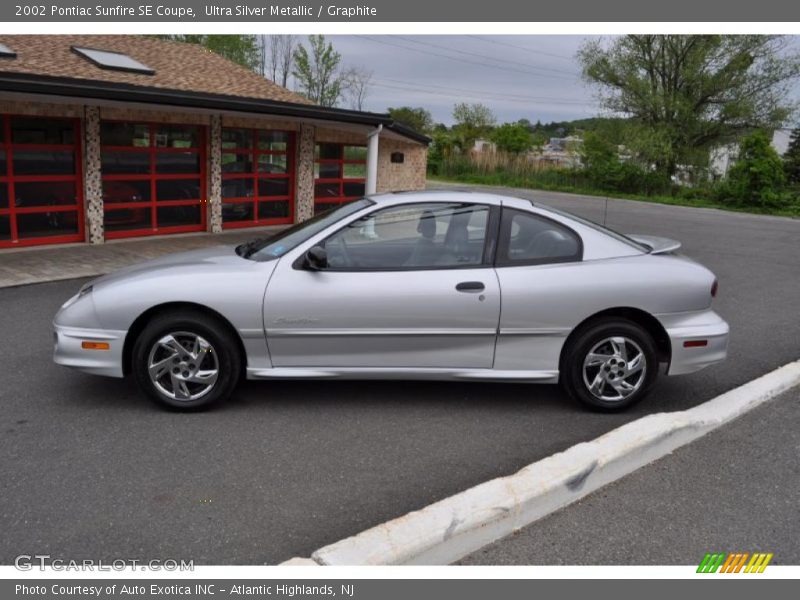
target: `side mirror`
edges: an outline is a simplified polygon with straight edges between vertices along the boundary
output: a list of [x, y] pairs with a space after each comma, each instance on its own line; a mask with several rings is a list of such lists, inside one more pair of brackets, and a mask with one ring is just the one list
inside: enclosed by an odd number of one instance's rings
[[327, 253], [324, 247], [320, 246], [314, 246], [307, 251], [305, 257], [305, 263], [308, 268], [312, 270], [321, 270], [328, 267]]

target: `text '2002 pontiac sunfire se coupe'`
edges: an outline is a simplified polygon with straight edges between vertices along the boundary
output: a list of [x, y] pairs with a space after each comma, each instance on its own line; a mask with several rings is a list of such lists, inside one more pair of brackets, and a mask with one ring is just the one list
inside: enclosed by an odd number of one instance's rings
[[712, 272], [676, 252], [679, 243], [662, 238], [622, 235], [575, 216], [519, 198], [456, 191], [380, 194], [355, 201], [265, 238], [232, 247], [216, 247], [161, 257], [99, 278], [86, 285], [64, 304], [54, 319], [56, 363], [95, 374], [119, 377], [131, 374], [149, 396], [173, 408], [200, 408], [229, 397], [240, 379], [341, 378], [469, 380], [560, 383], [571, 397], [598, 410], [620, 410], [644, 398], [661, 370], [670, 375], [689, 373], [725, 359], [729, 326], [710, 307], [718, 285]]

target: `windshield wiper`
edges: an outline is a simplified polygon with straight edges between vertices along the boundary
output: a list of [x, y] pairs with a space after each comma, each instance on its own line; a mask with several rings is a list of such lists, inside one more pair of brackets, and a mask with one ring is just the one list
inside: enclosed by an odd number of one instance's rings
[[236, 251], [238, 255], [246, 259], [247, 259], [260, 249], [267, 238], [257, 238], [244, 243], [236, 247]]

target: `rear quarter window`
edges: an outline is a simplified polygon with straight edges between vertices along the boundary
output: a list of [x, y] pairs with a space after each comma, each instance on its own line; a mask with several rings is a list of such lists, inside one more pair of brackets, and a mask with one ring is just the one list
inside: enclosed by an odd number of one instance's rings
[[513, 209], [504, 208], [502, 216], [497, 261], [498, 266], [529, 265], [580, 261], [582, 257], [582, 243], [579, 235], [567, 227], [543, 216]]

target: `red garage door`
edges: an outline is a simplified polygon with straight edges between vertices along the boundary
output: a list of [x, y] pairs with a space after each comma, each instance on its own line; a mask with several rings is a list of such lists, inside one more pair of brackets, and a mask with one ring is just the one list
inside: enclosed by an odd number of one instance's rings
[[101, 125], [102, 171], [105, 235], [107, 239], [205, 230], [206, 192], [205, 128], [197, 125], [188, 125], [103, 121]]
[[225, 228], [292, 223], [294, 211], [294, 132], [287, 131], [234, 128], [223, 128], [222, 133], [222, 217]]
[[363, 197], [365, 192], [367, 147], [362, 146], [323, 142], [316, 144], [315, 153], [315, 177], [314, 210], [316, 214], [337, 206]]
[[1, 115], [0, 121], [0, 247], [12, 247], [41, 244], [83, 241], [82, 195], [79, 135], [79, 120], [7, 115]]

